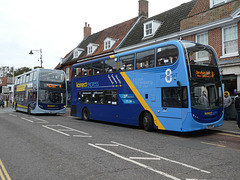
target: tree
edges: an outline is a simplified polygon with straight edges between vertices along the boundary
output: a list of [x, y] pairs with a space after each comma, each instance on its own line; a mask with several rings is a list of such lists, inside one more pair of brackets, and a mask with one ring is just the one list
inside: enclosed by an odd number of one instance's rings
[[32, 70], [31, 68], [26, 67], [22, 67], [17, 69], [14, 71], [14, 76], [17, 76], [24, 73]]

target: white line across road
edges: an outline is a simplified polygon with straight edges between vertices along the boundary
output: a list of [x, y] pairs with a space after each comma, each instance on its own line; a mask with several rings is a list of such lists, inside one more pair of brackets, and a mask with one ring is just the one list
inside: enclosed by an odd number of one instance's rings
[[[176, 180], [180, 180], [180, 178], [174, 176], [161, 171], [153, 168], [149, 166], [142, 163], [135, 161], [138, 160], [146, 160], [150, 161], [152, 160], [156, 161], [163, 160], [168, 162], [177, 164], [194, 170], [199, 171], [202, 173], [206, 173], [207, 174], [211, 173], [211, 172], [204, 170], [198, 168], [190, 165], [173, 160], [160, 156], [135, 148], [122, 144], [112, 141], [111, 140], [111, 144], [97, 144], [87, 143], [91, 146], [106, 152], [115, 156], [119, 158], [137, 165], [142, 167], [146, 169], [154, 172], [171, 179]], [[115, 147], [113, 146], [118, 147], [116, 146], [122, 147], [139, 152], [145, 154], [145, 156], [141, 157], [126, 157], [107, 149], [102, 147]], [[152, 157], [145, 157], [146, 155], [150, 156]]]
[[81, 131], [68, 127], [58, 124], [59, 125], [42, 125], [42, 127], [44, 127], [53, 131], [57, 132], [66, 136], [71, 136], [71, 134], [73, 134], [72, 137], [91, 137], [93, 136], [89, 136], [89, 134], [85, 132]]

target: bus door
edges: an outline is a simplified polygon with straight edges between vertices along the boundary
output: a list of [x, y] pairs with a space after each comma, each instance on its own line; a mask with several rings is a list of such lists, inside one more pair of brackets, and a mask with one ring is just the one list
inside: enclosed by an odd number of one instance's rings
[[161, 99], [160, 110], [158, 110], [158, 117], [163, 120], [164, 124], [166, 124], [170, 123], [172, 128], [173, 127], [175, 126], [177, 127], [181, 127], [182, 122], [187, 114], [188, 100], [187, 87], [185, 86], [179, 86], [175, 87], [162, 87], [161, 90]]

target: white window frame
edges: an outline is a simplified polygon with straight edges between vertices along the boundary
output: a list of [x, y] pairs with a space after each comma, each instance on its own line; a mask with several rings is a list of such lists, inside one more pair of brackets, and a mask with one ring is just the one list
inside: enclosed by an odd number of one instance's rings
[[[222, 56], [219, 58], [225, 58], [230, 57], [239, 56], [238, 47], [238, 25], [236, 24], [233, 25], [224, 27], [223, 29], [222, 27]], [[236, 50], [235, 52], [226, 53], [228, 52], [225, 53], [225, 37], [224, 39], [225, 35], [225, 30], [230, 28], [236, 28], [236, 39], [230, 40], [232, 41], [236, 41], [236, 47], [237, 45]]]
[[95, 52], [99, 45], [98, 44], [90, 43], [89, 43], [87, 47], [87, 55], [93, 54]]
[[[208, 45], [208, 32], [203, 32], [205, 33], [197, 34], [196, 37], [196, 42], [199, 43], [206, 45]], [[205, 61], [209, 59], [208, 54], [207, 52], [205, 57], [204, 55], [203, 57], [204, 53], [205, 52], [199, 52], [196, 54], [197, 58], [196, 56], [196, 61]]]
[[217, 0], [210, 0], [210, 8], [212, 8], [223, 4], [229, 2], [233, 0], [220, 0], [218, 3]]
[[80, 48], [76, 48], [73, 52], [73, 58], [78, 58], [84, 50], [85, 49]]
[[145, 23], [144, 24], [144, 30], [143, 28], [144, 33], [144, 37], [143, 37], [144, 39], [150, 37], [154, 36], [157, 31], [162, 24], [163, 23], [155, 20], [151, 20], [153, 21], [149, 21]]
[[104, 50], [107, 50], [111, 49], [113, 45], [114, 45], [117, 40], [113, 39], [109, 37], [107, 37], [104, 41]]

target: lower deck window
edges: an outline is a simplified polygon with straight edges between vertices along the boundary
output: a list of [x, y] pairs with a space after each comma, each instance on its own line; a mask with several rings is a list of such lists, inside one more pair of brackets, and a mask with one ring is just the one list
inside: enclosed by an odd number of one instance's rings
[[188, 98], [187, 87], [168, 87], [166, 88], [162, 88], [162, 107], [170, 107], [183, 108], [187, 108], [188, 106]]
[[117, 90], [106, 90], [104, 93], [105, 97], [104, 95], [104, 104], [106, 104], [117, 105], [118, 103], [118, 95]]

